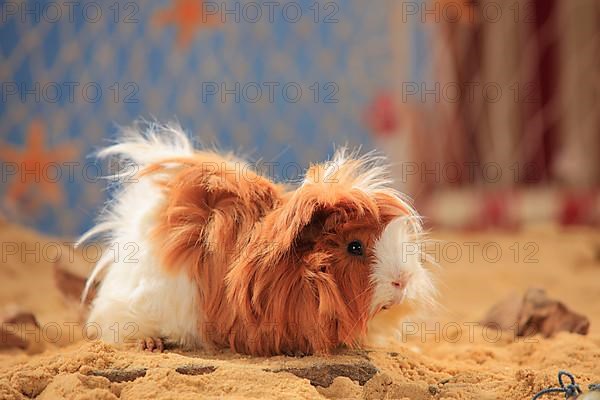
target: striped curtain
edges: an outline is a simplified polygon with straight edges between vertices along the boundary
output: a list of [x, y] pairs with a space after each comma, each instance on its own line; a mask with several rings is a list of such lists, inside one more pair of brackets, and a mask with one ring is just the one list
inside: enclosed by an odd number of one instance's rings
[[[378, 135], [380, 144], [396, 162], [396, 178], [421, 206], [451, 225], [471, 226], [512, 224], [526, 218], [530, 208], [541, 217], [558, 219], [564, 222], [600, 222], [600, 198], [595, 191], [600, 184], [600, 3], [594, 0], [561, 1], [557, 0], [486, 0], [476, 1], [438, 0], [408, 3], [399, 2], [391, 23], [395, 55], [393, 105], [389, 107], [397, 120], [392, 131]], [[428, 42], [426, 54], [418, 51], [420, 39]], [[462, 218], [448, 215], [465, 208], [470, 209]], [[539, 201], [552, 203], [543, 213]], [[527, 196], [533, 191], [553, 194]]]

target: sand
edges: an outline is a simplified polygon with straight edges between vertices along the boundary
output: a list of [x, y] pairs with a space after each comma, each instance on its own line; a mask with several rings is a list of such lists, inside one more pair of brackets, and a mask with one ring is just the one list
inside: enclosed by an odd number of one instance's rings
[[[530, 399], [538, 390], [555, 385], [558, 369], [566, 369], [573, 373], [582, 388], [600, 380], [600, 233], [582, 228], [565, 230], [546, 226], [527, 229], [521, 232], [460, 233], [454, 232], [433, 232], [430, 236], [441, 241], [438, 247], [429, 247], [441, 266], [434, 271], [439, 282], [441, 306], [424, 319], [402, 324], [403, 336], [373, 338], [371, 346], [363, 350], [342, 350], [333, 356], [295, 358], [283, 357], [257, 358], [229, 353], [182, 352], [175, 348], [161, 354], [139, 352], [134, 346], [117, 347], [85, 338], [77, 305], [63, 296], [54, 283], [52, 262], [58, 249], [65, 255], [68, 248], [53, 245], [64, 241], [44, 237], [32, 231], [4, 223], [0, 225], [2, 256], [0, 263], [0, 313], [7, 315], [21, 310], [33, 312], [41, 328], [30, 326], [28, 331], [29, 347], [25, 349], [0, 350], [0, 399], [38, 398], [43, 399], [124, 399], [275, 398], [472, 399]], [[548, 340], [538, 336], [527, 338], [515, 337], [514, 332], [483, 328], [478, 322], [493, 304], [511, 294], [520, 295], [529, 287], [540, 287], [575, 311], [588, 317], [591, 323], [589, 335], [585, 336], [563, 332]]]

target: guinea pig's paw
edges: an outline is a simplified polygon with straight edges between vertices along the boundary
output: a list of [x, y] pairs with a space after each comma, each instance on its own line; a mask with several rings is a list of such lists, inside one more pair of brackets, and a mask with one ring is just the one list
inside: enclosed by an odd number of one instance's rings
[[283, 354], [286, 356], [291, 357], [302, 358], [310, 355], [310, 353], [309, 352], [305, 352], [301, 350], [289, 350], [287, 351], [283, 351]]
[[144, 351], [161, 353], [165, 350], [164, 339], [162, 338], [147, 337], [139, 340], [138, 345], [140, 351]]

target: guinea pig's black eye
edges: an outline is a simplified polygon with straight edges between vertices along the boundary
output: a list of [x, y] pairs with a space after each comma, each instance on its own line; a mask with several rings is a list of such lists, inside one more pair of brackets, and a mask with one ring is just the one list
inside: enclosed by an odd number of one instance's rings
[[351, 255], [362, 256], [363, 254], [363, 246], [361, 242], [357, 240], [356, 240], [349, 243], [347, 249], [348, 253], [353, 254]]

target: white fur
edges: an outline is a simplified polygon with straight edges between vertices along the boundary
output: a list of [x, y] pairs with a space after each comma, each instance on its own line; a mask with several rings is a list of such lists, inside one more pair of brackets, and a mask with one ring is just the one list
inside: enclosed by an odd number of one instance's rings
[[90, 286], [104, 269], [105, 274], [96, 297], [93, 302], [88, 322], [99, 326], [102, 339], [111, 342], [122, 342], [126, 340], [148, 337], [169, 337], [185, 346], [195, 344], [197, 335], [197, 288], [184, 273], [168, 274], [158, 263], [153, 243], [148, 238], [157, 208], [164, 200], [164, 195], [156, 182], [157, 176], [136, 177], [135, 173], [149, 163], [177, 156], [192, 155], [193, 147], [179, 126], [166, 126], [154, 124], [139, 124], [126, 130], [120, 142], [100, 152], [101, 157], [116, 156], [128, 163], [125, 169], [115, 175], [122, 186], [114, 201], [106, 209], [100, 223], [81, 238], [80, 243], [98, 235], [105, 237], [106, 246], [105, 253], [96, 266], [86, 285], [85, 297]]
[[[392, 181], [389, 175], [388, 167], [385, 162], [386, 158], [372, 151], [360, 156], [357, 151], [350, 151], [345, 147], [340, 147], [335, 152], [331, 160], [325, 163], [325, 168], [323, 172], [323, 176], [308, 176], [304, 179], [303, 184], [308, 184], [313, 183], [313, 179], [322, 179], [322, 182], [329, 183], [334, 183], [341, 179], [345, 181], [349, 179], [351, 182], [351, 186], [355, 187], [369, 194], [382, 189], [389, 190]], [[343, 169], [343, 165], [348, 163], [352, 163], [352, 168]]]
[[[374, 312], [384, 305], [396, 305], [405, 302], [415, 304], [425, 304], [430, 305], [434, 304], [435, 288], [429, 271], [423, 267], [421, 242], [419, 238], [422, 234], [420, 230], [420, 224], [416, 223], [413, 217], [399, 217], [390, 222], [375, 245], [376, 262], [371, 276], [371, 280], [374, 287], [374, 293], [370, 311]], [[404, 289], [399, 289], [391, 283], [397, 280], [401, 280], [406, 275], [410, 276]]]

